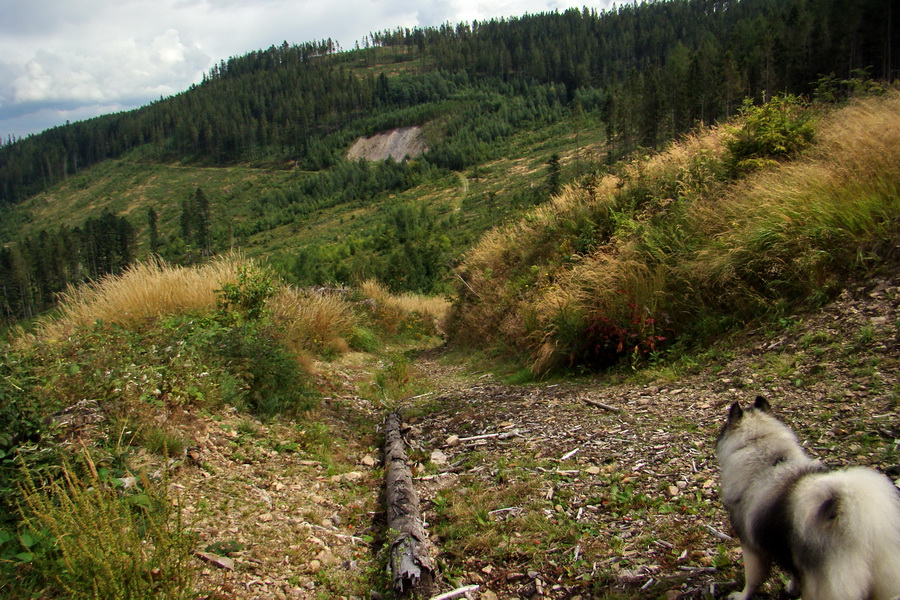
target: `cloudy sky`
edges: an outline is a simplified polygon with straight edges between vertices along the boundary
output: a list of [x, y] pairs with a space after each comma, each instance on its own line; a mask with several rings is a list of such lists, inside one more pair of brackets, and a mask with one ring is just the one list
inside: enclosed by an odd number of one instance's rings
[[293, 44], [331, 37], [348, 49], [371, 32], [398, 27], [429, 26], [557, 10], [583, 5], [600, 10], [612, 5], [612, 0], [426, 0], [418, 3], [407, 0], [0, 0], [0, 137], [23, 136], [66, 122], [133, 108], [163, 96], [174, 95], [200, 80], [214, 62], [286, 42]]

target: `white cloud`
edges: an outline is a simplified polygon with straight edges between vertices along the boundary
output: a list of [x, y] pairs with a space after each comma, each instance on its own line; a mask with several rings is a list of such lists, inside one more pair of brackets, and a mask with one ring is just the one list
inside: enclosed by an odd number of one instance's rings
[[126, 98], [175, 93], [185, 88], [208, 67], [211, 58], [195, 46], [187, 46], [181, 42], [177, 30], [169, 29], [147, 42], [141, 42], [132, 38], [113, 39], [89, 53], [82, 48], [67, 51], [38, 49], [12, 85], [12, 103], [34, 103], [46, 101], [103, 102], [117, 101]]
[[[0, 0], [0, 131], [0, 135], [24, 135], [61, 122], [51, 121], [59, 105], [88, 117], [103, 113], [110, 106], [130, 108], [186, 89], [217, 61], [286, 42], [293, 44], [331, 37], [347, 49], [371, 32], [398, 27], [431, 26], [548, 11], [581, 4], [570, 0], [432, 0], [414, 4], [397, 0], [175, 0]], [[596, 0], [609, 7], [612, 0]]]

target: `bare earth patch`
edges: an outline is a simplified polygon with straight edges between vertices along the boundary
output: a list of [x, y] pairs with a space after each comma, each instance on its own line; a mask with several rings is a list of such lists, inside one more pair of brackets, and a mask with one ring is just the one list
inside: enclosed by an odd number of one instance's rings
[[[198, 535], [198, 563], [202, 565], [199, 587], [211, 598], [366, 598], [373, 583], [374, 541], [380, 534], [378, 500], [382, 477], [374, 437], [374, 427], [360, 423], [369, 407], [366, 401], [343, 394], [339, 384], [320, 410], [296, 419], [262, 423], [232, 412], [205, 419], [194, 429], [193, 447], [188, 450], [184, 467], [173, 476], [169, 491], [182, 508], [186, 524]], [[347, 380], [335, 375], [333, 383]]]
[[370, 137], [361, 137], [352, 145], [347, 154], [347, 158], [352, 160], [365, 159], [370, 161], [385, 160], [390, 157], [397, 161], [418, 157], [427, 150], [423, 133], [421, 128], [417, 126], [394, 129], [390, 131], [374, 135]]

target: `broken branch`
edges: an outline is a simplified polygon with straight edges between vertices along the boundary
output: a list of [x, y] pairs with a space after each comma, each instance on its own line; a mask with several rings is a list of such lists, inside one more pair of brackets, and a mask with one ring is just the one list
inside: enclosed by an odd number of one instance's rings
[[593, 406], [612, 412], [617, 413], [621, 413], [622, 411], [621, 409], [601, 402], [586, 398], [582, 400], [587, 404]]

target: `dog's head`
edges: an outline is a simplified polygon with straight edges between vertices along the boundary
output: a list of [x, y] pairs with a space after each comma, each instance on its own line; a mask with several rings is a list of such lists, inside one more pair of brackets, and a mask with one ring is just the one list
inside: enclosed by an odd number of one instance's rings
[[734, 402], [730, 407], [726, 421], [719, 433], [717, 440], [721, 440], [730, 430], [736, 429], [745, 418], [745, 413], [755, 411], [766, 413], [771, 413], [771, 408], [769, 402], [762, 396], [757, 396], [753, 404], [746, 409], [742, 409], [739, 402]]
[[[745, 410], [741, 407], [739, 402], [734, 402], [730, 407], [728, 416], [724, 428], [735, 426], [744, 418]], [[771, 407], [768, 401], [763, 396], [759, 395], [751, 406], [746, 411], [756, 411], [768, 413], [771, 412]]]
[[806, 456], [793, 432], [772, 413], [769, 402], [763, 396], [757, 396], [753, 404], [743, 409], [737, 401], [730, 406], [726, 421], [719, 433], [716, 444], [717, 453], [720, 459], [729, 457], [735, 454], [764, 457], [763, 461], [775, 465], [788, 460], [801, 460]]

